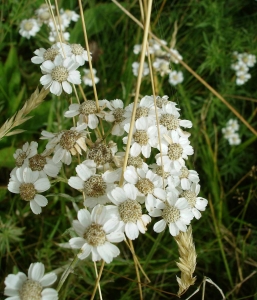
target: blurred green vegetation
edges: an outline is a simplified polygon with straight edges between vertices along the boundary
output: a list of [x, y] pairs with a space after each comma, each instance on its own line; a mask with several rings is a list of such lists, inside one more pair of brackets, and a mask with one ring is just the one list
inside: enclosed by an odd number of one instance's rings
[[[202, 196], [208, 199], [209, 204], [200, 221], [194, 220], [192, 226], [198, 258], [196, 270], [197, 282], [182, 298], [186, 299], [202, 281], [204, 276], [210, 277], [223, 291], [229, 299], [257, 299], [256, 274], [244, 281], [257, 268], [257, 232], [256, 137], [241, 121], [239, 132], [242, 142], [239, 146], [230, 146], [222, 136], [221, 129], [229, 119], [236, 117], [226, 106], [180, 65], [170, 66], [183, 71], [185, 80], [180, 86], [172, 87], [166, 79], [159, 78], [159, 95], [169, 95], [170, 99], [178, 103], [182, 119], [190, 119], [193, 123], [190, 140], [195, 152], [188, 165], [199, 173]], [[257, 72], [256, 66], [250, 70], [252, 78], [242, 86], [236, 86], [234, 71], [230, 69], [233, 51], [246, 52], [257, 55], [256, 40], [257, 2], [252, 0], [241, 1], [237, 0], [168, 1], [154, 0], [151, 30], [160, 38], [170, 42], [174, 27], [174, 21], [178, 22], [177, 42], [175, 48], [183, 55], [183, 60], [216, 90], [255, 128], [257, 124], [256, 113], [257, 94], [256, 90]], [[55, 183], [50, 191], [49, 204], [38, 217], [14, 195], [6, 190], [10, 172], [14, 166], [13, 153], [27, 141], [38, 140], [42, 130], [56, 131], [60, 128], [72, 127], [71, 121], [63, 118], [63, 114], [69, 104], [69, 99], [63, 95], [59, 98], [49, 95], [43, 104], [31, 113], [34, 117], [20, 127], [27, 131], [19, 135], [8, 137], [0, 141], [1, 184], [0, 189], [0, 244], [1, 250], [0, 273], [0, 290], [4, 288], [4, 278], [15, 269], [26, 272], [31, 262], [42, 261], [48, 271], [68, 265], [73, 256], [73, 251], [59, 247], [58, 243], [68, 242], [70, 222], [76, 215], [73, 202], [66, 195], [77, 197], [76, 193], [63, 183]], [[97, 87], [99, 99], [121, 99], [127, 104], [133, 100], [136, 80], [132, 73], [131, 63], [139, 58], [133, 54], [133, 46], [142, 41], [142, 30], [110, 1], [89, 1], [84, 4], [85, 16], [89, 40], [95, 44], [97, 54], [93, 63], [100, 81]], [[30, 62], [33, 52], [40, 47], [48, 47], [46, 27], [35, 37], [28, 40], [20, 36], [18, 32], [20, 21], [31, 16], [43, 1], [2, 1], [1, 8], [0, 55], [0, 101], [1, 125], [21, 107], [40, 83], [41, 72], [39, 66]], [[177, 293], [176, 275], [180, 276], [176, 263], [178, 256], [176, 243], [167, 231], [160, 235], [154, 233], [150, 224], [147, 234], [135, 241], [134, 246], [141, 263], [152, 283], [143, 287], [144, 299], [172, 299], [177, 297], [165, 293]], [[130, 252], [125, 244], [119, 245], [122, 254], [104, 269], [101, 284], [104, 299], [139, 299], [135, 270]], [[82, 261], [68, 278], [61, 291], [60, 299], [85, 299], [90, 297], [95, 282], [94, 267], [90, 261]], [[80, 20], [70, 30], [72, 42], [85, 44]], [[139, 2], [126, 0], [121, 3], [136, 17], [140, 18]], [[218, 290], [207, 283], [204, 299], [221, 299]], [[76, 3], [71, 1], [59, 1], [60, 7], [80, 12]], [[141, 95], [152, 95], [149, 77], [142, 82]], [[86, 86], [85, 91], [87, 98], [93, 98], [93, 90]], [[73, 169], [65, 167], [66, 178], [74, 174]], [[199, 291], [192, 299], [202, 299]], [[40, 140], [39, 147], [43, 149], [44, 143]], [[244, 100], [244, 96], [254, 100]]]

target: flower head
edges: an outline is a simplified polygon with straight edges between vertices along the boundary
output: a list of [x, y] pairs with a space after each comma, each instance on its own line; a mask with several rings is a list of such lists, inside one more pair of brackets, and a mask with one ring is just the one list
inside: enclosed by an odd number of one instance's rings
[[51, 288], [45, 288], [51, 285], [55, 282], [57, 278], [56, 274], [52, 273], [45, 274], [45, 268], [43, 264], [39, 262], [35, 263], [31, 263], [28, 272], [28, 276], [21, 272], [19, 272], [16, 274], [10, 274], [6, 277], [5, 282], [6, 288], [5, 286], [4, 295], [9, 296], [9, 297], [5, 299], [22, 300], [28, 299], [39, 300], [58, 300], [58, 293], [55, 289]]
[[36, 34], [40, 29], [39, 25], [36, 19], [26, 19], [21, 22], [20, 27], [19, 33], [24, 37], [28, 39], [30, 39], [31, 36], [35, 36]]

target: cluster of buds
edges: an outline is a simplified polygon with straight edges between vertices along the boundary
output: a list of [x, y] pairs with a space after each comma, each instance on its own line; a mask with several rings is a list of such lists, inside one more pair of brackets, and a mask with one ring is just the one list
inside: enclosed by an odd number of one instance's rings
[[[155, 40], [150, 40], [148, 50], [149, 54], [154, 57], [153, 63], [153, 67], [156, 71], [161, 77], [170, 76], [168, 80], [170, 84], [174, 86], [184, 81], [183, 73], [171, 68], [171, 63], [178, 64], [179, 62], [175, 57], [168, 52], [164, 50], [162, 46], [158, 44]], [[135, 61], [132, 65], [133, 74], [137, 77], [138, 73], [139, 63]], [[143, 76], [149, 75], [149, 70], [148, 63], [144, 62]], [[134, 45], [133, 53], [138, 55], [141, 51], [141, 45]], [[182, 60], [182, 57], [176, 49], [171, 48], [170, 51], [180, 60]], [[162, 39], [162, 44], [166, 46], [167, 42]]]
[[256, 56], [252, 54], [244, 53], [239, 53], [235, 51], [234, 53], [233, 51], [233, 57], [234, 61], [231, 66], [231, 70], [232, 68], [236, 73], [236, 84], [238, 85], [242, 85], [248, 81], [251, 77], [251, 74], [247, 72], [250, 70], [248, 69], [254, 66], [256, 62]]
[[241, 142], [241, 140], [238, 133], [236, 132], [239, 130], [239, 126], [238, 121], [234, 119], [231, 119], [226, 123], [226, 127], [222, 128], [222, 132], [224, 136], [225, 139], [227, 139], [230, 145], [239, 145]]

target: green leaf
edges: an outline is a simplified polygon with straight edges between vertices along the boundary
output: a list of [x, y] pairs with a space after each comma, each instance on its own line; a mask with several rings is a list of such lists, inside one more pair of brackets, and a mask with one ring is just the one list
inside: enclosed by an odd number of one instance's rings
[[7, 147], [3, 149], [0, 150], [0, 163], [1, 167], [6, 167], [13, 168], [14, 166], [14, 162], [13, 153], [15, 152], [15, 148], [11, 146], [12, 147]]

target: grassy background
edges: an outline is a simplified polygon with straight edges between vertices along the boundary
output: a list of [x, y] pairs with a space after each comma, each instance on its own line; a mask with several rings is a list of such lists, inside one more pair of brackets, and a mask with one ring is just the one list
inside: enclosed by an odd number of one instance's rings
[[[222, 136], [221, 129], [229, 119], [235, 117], [227, 107], [180, 65], [174, 65], [175, 69], [183, 71], [185, 79], [181, 85], [173, 87], [164, 79], [159, 78], [159, 95], [167, 95], [180, 106], [182, 118], [193, 121], [190, 140], [196, 154], [188, 161], [189, 166], [199, 172], [202, 196], [210, 200], [207, 209], [199, 221], [194, 220], [192, 226], [198, 258], [196, 271], [197, 281], [182, 298], [186, 299], [207, 275], [223, 290], [228, 299], [257, 299], [256, 274], [244, 281], [257, 268], [256, 169], [256, 138], [241, 122], [239, 132], [243, 143], [232, 148]], [[244, 86], [236, 86], [234, 71], [230, 69], [232, 51], [247, 52], [257, 55], [256, 42], [257, 2], [250, 0], [159, 1], [154, 0], [151, 29], [157, 36], [170, 42], [173, 31], [174, 22], [178, 21], [177, 47], [185, 62], [191, 67], [224, 97], [256, 129], [256, 93], [257, 67], [249, 69], [252, 77]], [[4, 279], [8, 274], [18, 270], [26, 272], [31, 262], [41, 261], [45, 264], [48, 271], [66, 266], [73, 257], [72, 250], [59, 248], [58, 244], [70, 240], [69, 229], [71, 220], [76, 217], [74, 205], [81, 207], [79, 195], [62, 182], [54, 184], [48, 194], [49, 204], [38, 217], [17, 197], [6, 190], [10, 172], [14, 165], [12, 153], [27, 141], [38, 140], [41, 130], [56, 131], [60, 128], [71, 128], [71, 121], [62, 117], [68, 106], [68, 99], [63, 95], [59, 98], [49, 95], [46, 101], [32, 113], [33, 118], [20, 127], [27, 130], [22, 134], [2, 139], [0, 145], [1, 184], [0, 189], [0, 291], [4, 289]], [[93, 64], [101, 81], [97, 86], [99, 99], [122, 99], [126, 103], [133, 101], [136, 79], [132, 73], [131, 64], [139, 58], [133, 54], [133, 45], [142, 41], [142, 31], [110, 1], [89, 1], [84, 6], [89, 39], [97, 46], [97, 54]], [[1, 125], [20, 108], [39, 84], [40, 68], [29, 61], [38, 47], [48, 47], [47, 28], [43, 27], [37, 36], [28, 40], [21, 37], [17, 31], [21, 20], [31, 17], [41, 1], [11, 1], [1, 3], [0, 60], [0, 95]], [[168, 294], [177, 292], [176, 275], [180, 275], [175, 263], [178, 259], [177, 245], [167, 231], [163, 234], [157, 235], [150, 224], [147, 234], [135, 241], [134, 245], [141, 263], [152, 283], [143, 288], [144, 299], [172, 299], [177, 297]], [[104, 269], [101, 285], [104, 299], [128, 299], [139, 298], [133, 261], [128, 249], [122, 243], [120, 256]], [[68, 278], [61, 291], [60, 299], [85, 299], [91, 295], [95, 278], [93, 264], [89, 261], [83, 261]], [[71, 29], [71, 42], [84, 43], [80, 20]], [[140, 13], [138, 1], [123, 1], [123, 5], [139, 19]], [[207, 283], [204, 299], [222, 299], [217, 289]], [[141, 95], [152, 94], [149, 78], [143, 80]], [[79, 10], [74, 1], [59, 1], [60, 7]], [[73, 167], [65, 167], [65, 176], [69, 177], [74, 174]], [[85, 91], [88, 98], [93, 98], [93, 90], [86, 86]], [[199, 292], [192, 299], [202, 299]], [[39, 148], [44, 149], [44, 142], [40, 141]], [[254, 98], [247, 101], [242, 97]]]

